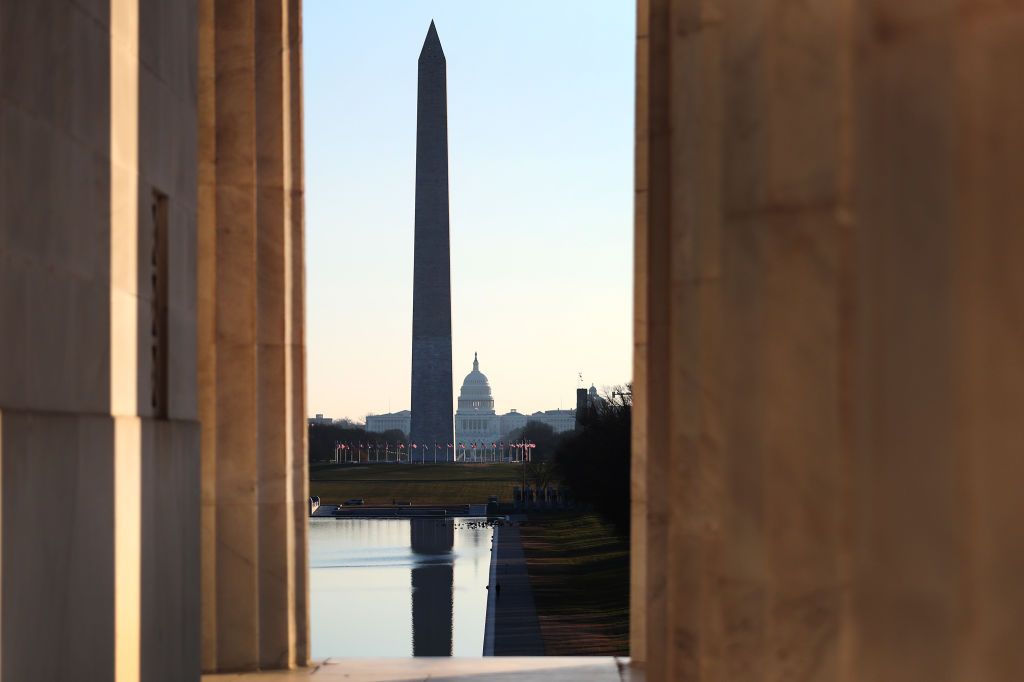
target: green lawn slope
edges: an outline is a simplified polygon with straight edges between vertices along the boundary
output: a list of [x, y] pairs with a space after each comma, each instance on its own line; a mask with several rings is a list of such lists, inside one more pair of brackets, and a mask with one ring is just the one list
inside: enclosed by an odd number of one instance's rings
[[310, 472], [310, 495], [319, 496], [322, 504], [337, 504], [351, 498], [363, 498], [366, 505], [391, 504], [393, 500], [417, 504], [486, 504], [490, 495], [497, 495], [502, 502], [511, 502], [513, 487], [522, 483], [522, 467], [515, 464], [404, 464], [312, 465]]

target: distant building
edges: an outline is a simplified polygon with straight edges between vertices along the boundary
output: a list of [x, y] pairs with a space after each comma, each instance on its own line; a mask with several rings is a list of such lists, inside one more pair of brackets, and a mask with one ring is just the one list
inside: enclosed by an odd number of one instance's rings
[[574, 428], [581, 431], [583, 420], [592, 413], [602, 399], [598, 395], [597, 388], [593, 385], [588, 389], [581, 388], [577, 389], [577, 406], [575, 412], [575, 421]]
[[500, 431], [504, 437], [516, 430], [525, 426], [529, 418], [527, 415], [520, 413], [513, 409], [508, 413], [500, 416]]
[[494, 409], [494, 400], [487, 377], [480, 371], [478, 357], [474, 354], [473, 369], [464, 380], [458, 402], [458, 409], [456, 413], [456, 442], [460, 444], [485, 443], [488, 447], [490, 443], [507, 440], [511, 433], [522, 428], [529, 422], [538, 422], [548, 425], [557, 433], [572, 430], [575, 426], [575, 409], [562, 409], [539, 411], [528, 415], [514, 410], [502, 415], [497, 415]]
[[314, 417], [308, 419], [307, 421], [309, 425], [331, 425], [353, 429], [363, 428], [362, 424], [353, 421], [347, 418], [333, 419], [326, 417], [321, 413], [317, 413]]
[[408, 438], [410, 430], [411, 414], [411, 410], [404, 410], [399, 412], [373, 415], [371, 414], [366, 416], [366, 431], [370, 433], [381, 433], [392, 430], [396, 430], [400, 431]]
[[[557, 434], [575, 429], [577, 424], [577, 409], [555, 409], [535, 412], [531, 414], [521, 413], [514, 409], [507, 413], [499, 415], [495, 410], [495, 403], [488, 378], [481, 371], [478, 357], [475, 352], [472, 370], [464, 379], [459, 395], [454, 420], [456, 446], [465, 445], [468, 449], [474, 444], [483, 444], [487, 448], [492, 443], [507, 441], [513, 432], [524, 427], [531, 421], [549, 425]], [[399, 412], [366, 416], [366, 428], [368, 432], [380, 433], [390, 430], [399, 430], [409, 438], [412, 411], [404, 410]], [[589, 390], [580, 389], [577, 400], [591, 408], [599, 398], [593, 385]]]
[[455, 415], [456, 444], [469, 447], [474, 443], [483, 443], [488, 444], [502, 440], [501, 419], [495, 414], [494, 403], [487, 377], [479, 371], [479, 361], [474, 353], [473, 370], [465, 377], [458, 400], [458, 408]]
[[527, 417], [527, 422], [539, 422], [548, 425], [557, 433], [573, 430], [575, 428], [576, 412], [574, 409], [554, 409], [545, 411], [538, 411]]

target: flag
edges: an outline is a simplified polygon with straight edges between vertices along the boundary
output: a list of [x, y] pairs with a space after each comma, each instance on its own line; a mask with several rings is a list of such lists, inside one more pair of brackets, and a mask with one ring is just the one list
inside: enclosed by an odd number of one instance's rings
[[414, 448], [418, 448], [417, 444], [413, 443], [415, 444], [412, 444], [413, 449]]

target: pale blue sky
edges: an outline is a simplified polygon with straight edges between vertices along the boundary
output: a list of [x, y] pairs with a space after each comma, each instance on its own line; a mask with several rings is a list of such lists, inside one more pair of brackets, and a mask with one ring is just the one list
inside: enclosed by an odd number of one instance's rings
[[308, 411], [360, 420], [368, 414], [409, 408], [417, 58], [431, 18], [435, 21], [447, 57], [454, 376], [456, 396], [476, 350], [501, 414], [515, 407], [522, 412], [573, 406], [578, 372], [600, 387], [631, 379], [632, 231], [635, 5], [632, 1], [557, 0], [502, 2], [462, 0], [304, 0], [304, 34], [307, 233]]

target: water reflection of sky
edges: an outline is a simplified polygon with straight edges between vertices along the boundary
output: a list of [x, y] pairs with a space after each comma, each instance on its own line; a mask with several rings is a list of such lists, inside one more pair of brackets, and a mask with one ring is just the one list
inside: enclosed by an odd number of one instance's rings
[[440, 655], [481, 656], [490, 560], [491, 529], [477, 520], [459, 519], [453, 521], [381, 519], [315, 519], [310, 519], [310, 536], [312, 656], [316, 659], [341, 656], [383, 656]]

